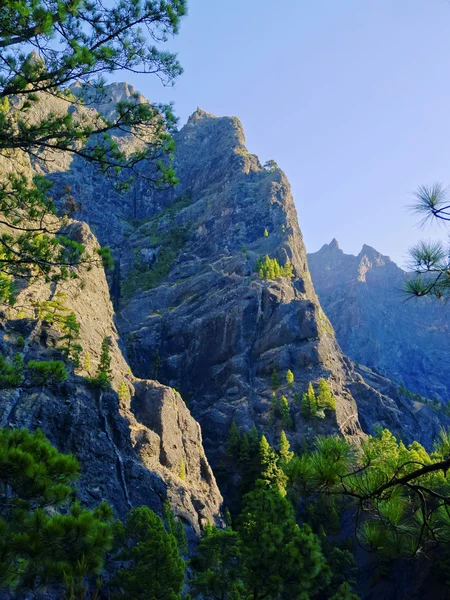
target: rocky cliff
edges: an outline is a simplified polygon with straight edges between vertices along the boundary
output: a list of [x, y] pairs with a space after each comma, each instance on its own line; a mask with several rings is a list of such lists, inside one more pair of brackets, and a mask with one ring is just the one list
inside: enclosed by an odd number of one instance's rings
[[[368, 384], [343, 355], [337, 343], [334, 331], [319, 303], [310, 278], [305, 251], [289, 184], [283, 172], [275, 166], [263, 167], [256, 156], [247, 153], [242, 126], [236, 118], [214, 116], [198, 109], [176, 136], [175, 166], [180, 182], [175, 188], [165, 192], [155, 191], [142, 177], [128, 194], [117, 194], [107, 182], [85, 165], [74, 159], [69, 166], [52, 162], [48, 175], [53, 179], [55, 195], [61, 202], [68, 187], [80, 203], [76, 217], [89, 223], [102, 244], [112, 245], [117, 267], [110, 283], [117, 314], [117, 326], [133, 371], [138, 377], [152, 377], [179, 390], [203, 430], [205, 448], [214, 465], [218, 465], [231, 421], [246, 429], [255, 424], [274, 440], [280, 427], [272, 421], [270, 377], [274, 368], [283, 377], [288, 368], [295, 372], [295, 388], [279, 390], [288, 397], [294, 423], [290, 436], [294, 444], [316, 434], [337, 431], [357, 437], [372, 430], [376, 422], [408, 437], [428, 441], [439, 429], [439, 418], [433, 413], [417, 416], [418, 407], [398, 395], [392, 383]], [[325, 376], [337, 398], [337, 413], [313, 425], [303, 420], [293, 399], [294, 391], [303, 392], [310, 381], [315, 381]], [[293, 266], [294, 278], [261, 279], [255, 271], [256, 260], [266, 255]], [[126, 84], [109, 89], [113, 98], [133, 93]], [[419, 425], [420, 419], [427, 423], [425, 429]]]
[[312, 278], [321, 303], [335, 330], [338, 341], [345, 353], [353, 360], [374, 369], [378, 373], [428, 398], [436, 397], [447, 402], [450, 398], [450, 380], [448, 369], [450, 358], [450, 313], [447, 306], [431, 298], [408, 298], [402, 291], [406, 273], [387, 257], [365, 244], [358, 256], [345, 254], [334, 239], [330, 244], [325, 244], [318, 252], [307, 255]]
[[[53, 197], [62, 212], [71, 198], [81, 237], [111, 245], [117, 264], [107, 286], [103, 270], [96, 268], [83, 275], [81, 288], [76, 281], [66, 286], [67, 302], [82, 323], [81, 343], [95, 366], [103, 337], [112, 338], [114, 379], [112, 391], [103, 394], [88, 386], [84, 371], [73, 373], [61, 393], [42, 388], [0, 393], [1, 423], [16, 426], [42, 427], [59, 449], [73, 452], [81, 459], [83, 475], [80, 492], [85, 501], [109, 500], [121, 516], [130, 505], [147, 504], [158, 511], [165, 496], [195, 534], [207, 520], [219, 522], [221, 497], [207, 459], [216, 467], [220, 466], [229, 427], [233, 421], [246, 430], [253, 425], [275, 442], [282, 424], [273, 418], [270, 378], [275, 369], [283, 380], [277, 395], [287, 395], [293, 423], [288, 435], [297, 446], [319, 433], [339, 432], [357, 439], [381, 424], [407, 440], [417, 439], [428, 446], [446, 418], [399, 395], [393, 383], [367, 370], [357, 371], [338, 346], [333, 329], [314, 292], [293, 199], [284, 173], [274, 165], [263, 167], [256, 156], [247, 153], [242, 126], [236, 118], [216, 117], [198, 109], [176, 136], [175, 166], [180, 181], [177, 187], [165, 192], [154, 190], [144, 175], [129, 192], [118, 194], [106, 179], [80, 160], [54, 153], [48, 163], [33, 163], [33, 168], [53, 180]], [[56, 356], [56, 338], [50, 327], [16, 308], [2, 317], [2, 352], [13, 354], [19, 333], [26, 339], [24, 358]], [[325, 376], [337, 399], [337, 411], [313, 422], [303, 419], [293, 395]], [[264, 256], [292, 266], [293, 278], [262, 279], [254, 266]], [[39, 286], [22, 290], [18, 305], [29, 306], [36, 298], [47, 299], [61, 290]], [[127, 97], [133, 91], [127, 84], [113, 86], [102, 110], [109, 111], [113, 100]], [[293, 389], [282, 383], [288, 368], [296, 375]], [[116, 390], [123, 381], [130, 395], [120, 400]], [[68, 106], [55, 100], [50, 110], [63, 113]], [[95, 118], [95, 108], [79, 108], [85, 118]]]

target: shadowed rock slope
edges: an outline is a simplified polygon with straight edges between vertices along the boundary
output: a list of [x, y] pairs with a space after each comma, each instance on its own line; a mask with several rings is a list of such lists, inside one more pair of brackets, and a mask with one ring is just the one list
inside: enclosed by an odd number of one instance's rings
[[[58, 450], [75, 454], [81, 465], [81, 479], [78, 485], [79, 496], [89, 506], [103, 500], [109, 502], [118, 516], [123, 517], [132, 506], [147, 505], [160, 514], [165, 499], [169, 499], [175, 512], [182, 520], [191, 536], [198, 535], [207, 522], [220, 523], [221, 496], [203, 450], [200, 427], [192, 417], [178, 392], [155, 381], [139, 380], [133, 376], [120, 348], [120, 341], [113, 320], [114, 316], [103, 268], [95, 267], [80, 273], [80, 279], [55, 285], [37, 284], [29, 286], [19, 294], [16, 305], [0, 315], [0, 353], [10, 359], [19, 351], [26, 364], [31, 360], [61, 360], [59, 332], [47, 322], [37, 319], [32, 307], [35, 303], [55, 298], [57, 294], [65, 293], [64, 304], [76, 314], [81, 326], [80, 342], [83, 347], [82, 360], [88, 352], [91, 358], [91, 368], [71, 369], [68, 381], [53, 387], [35, 385], [27, 378], [18, 389], [0, 389], [0, 426], [41, 428]], [[105, 337], [110, 339], [112, 389], [103, 391], [90, 386], [85, 378], [95, 374], [102, 341]], [[94, 250], [98, 245], [86, 224], [75, 222], [71, 226], [71, 236]], [[117, 391], [122, 383], [125, 387], [120, 398]]]
[[376, 370], [380, 374], [428, 398], [438, 397], [442, 401], [450, 400], [450, 379], [448, 369], [450, 358], [450, 313], [447, 306], [431, 298], [406, 298], [402, 290], [406, 273], [387, 257], [365, 244], [358, 256], [346, 255], [334, 239], [330, 244], [325, 244], [318, 252], [307, 255], [313, 281], [321, 303], [335, 330], [338, 341], [344, 351], [351, 359]]

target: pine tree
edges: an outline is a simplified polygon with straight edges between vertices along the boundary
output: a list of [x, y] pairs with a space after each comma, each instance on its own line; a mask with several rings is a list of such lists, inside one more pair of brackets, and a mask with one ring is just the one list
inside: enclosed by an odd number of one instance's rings
[[151, 598], [157, 598], [163, 600], [181, 600], [184, 581], [185, 561], [181, 558], [176, 537], [166, 530], [160, 517], [145, 506], [132, 509], [127, 515], [125, 525], [118, 528], [117, 536], [122, 542], [122, 548], [116, 558], [124, 565], [118, 572], [113, 582], [113, 586], [117, 587], [120, 592], [117, 596], [129, 598], [135, 600], [147, 600]]
[[290, 388], [293, 386], [294, 380], [294, 375], [292, 371], [290, 370], [289, 369], [286, 373], [286, 381], [287, 383]]
[[336, 411], [336, 400], [327, 383], [325, 379], [321, 378], [318, 383], [317, 404], [318, 408], [325, 410], [329, 410]]
[[8, 502], [0, 502], [0, 586], [4, 588], [19, 586], [25, 590], [31, 590], [36, 586], [55, 582], [66, 586], [68, 597], [82, 597], [86, 577], [101, 573], [105, 553], [111, 549], [112, 543], [111, 519], [113, 511], [104, 503], [91, 512], [72, 500], [74, 484], [79, 477], [79, 464], [74, 456], [61, 454], [51, 445], [40, 430], [31, 433], [24, 429], [0, 429], [0, 496]]
[[267, 228], [265, 228], [264, 233], [264, 237], [268, 237], [269, 236], [269, 232], [268, 232]]
[[302, 398], [302, 402], [301, 411], [303, 416], [308, 419], [314, 417], [317, 412], [317, 403], [315, 395], [314, 389], [310, 381], [307, 392], [303, 394]]
[[360, 597], [353, 592], [351, 587], [349, 583], [345, 582], [339, 587], [337, 592], [329, 600], [360, 600]]
[[242, 563], [244, 567], [243, 582], [248, 598], [255, 600], [263, 598], [309, 598], [326, 585], [329, 578], [329, 569], [322, 553], [319, 540], [307, 525], [299, 527], [296, 522], [292, 504], [276, 490], [260, 484], [250, 493], [245, 496], [243, 508], [237, 522], [237, 530], [241, 539]]
[[260, 468], [260, 479], [267, 485], [275, 487], [282, 496], [286, 496], [286, 490], [287, 478], [284, 472], [278, 465], [278, 456], [267, 440], [264, 434], [261, 438], [259, 450]]
[[273, 421], [278, 418], [279, 418], [280, 414], [280, 403], [275, 392], [272, 393], [271, 404], [271, 420]]
[[294, 456], [294, 453], [290, 451], [290, 445], [288, 440], [284, 431], [281, 431], [280, 438], [279, 450], [279, 454], [282, 464], [283, 465], [287, 465], [291, 461]]
[[300, 404], [300, 396], [298, 392], [294, 392], [294, 403], [298, 405]]
[[192, 582], [192, 590], [196, 597], [200, 596], [212, 600], [230, 600], [235, 596], [231, 594], [239, 594], [236, 598], [241, 598], [240, 591], [244, 591], [241, 579], [243, 575], [243, 567], [241, 559], [240, 541], [239, 534], [230, 528], [220, 529], [207, 525], [204, 530], [191, 563], [194, 571]]
[[283, 425], [286, 429], [290, 429], [292, 426], [292, 421], [289, 404], [287, 398], [283, 395], [280, 400], [280, 410], [281, 420]]
[[61, 322], [61, 329], [64, 334], [60, 337], [60, 341], [65, 342], [65, 345], [60, 348], [62, 351], [66, 359], [70, 359], [73, 361], [75, 368], [79, 368], [80, 358], [80, 354], [82, 351], [82, 347], [77, 341], [80, 337], [80, 325], [74, 312], [72, 312], [65, 316], [64, 316]]
[[279, 388], [281, 383], [280, 381], [280, 377], [276, 369], [274, 368], [272, 372], [271, 379], [271, 388], [275, 390]]

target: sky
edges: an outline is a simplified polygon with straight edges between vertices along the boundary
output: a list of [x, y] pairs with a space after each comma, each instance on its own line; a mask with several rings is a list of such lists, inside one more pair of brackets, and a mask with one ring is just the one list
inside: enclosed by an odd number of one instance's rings
[[218, 116], [238, 116], [244, 127], [248, 150], [265, 161], [273, 158], [289, 177], [307, 250], [312, 253], [336, 237], [345, 253], [358, 254], [363, 244], [371, 245], [403, 266], [409, 248], [420, 239], [447, 239], [447, 230], [437, 227], [417, 228], [417, 218], [407, 210], [418, 185], [439, 181], [450, 185], [450, 0], [243, 0], [188, 0], [189, 15], [182, 22], [179, 35], [169, 41], [167, 48], [176, 52], [185, 71], [173, 88], [164, 88], [155, 76], [128, 76], [128, 80], [151, 101], [164, 102], [173, 101], [182, 126], [197, 106]]

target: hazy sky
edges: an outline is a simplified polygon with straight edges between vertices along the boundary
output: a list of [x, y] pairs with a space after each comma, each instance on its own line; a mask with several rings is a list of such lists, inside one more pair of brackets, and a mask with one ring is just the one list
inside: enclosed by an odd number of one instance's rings
[[329, 0], [189, 0], [189, 16], [183, 21], [179, 35], [168, 46], [177, 52], [185, 71], [173, 89], [164, 89], [154, 77], [128, 78], [152, 101], [174, 101], [181, 126], [198, 106], [215, 115], [237, 115], [244, 125], [248, 149], [262, 160], [275, 159], [291, 181], [301, 227], [308, 251], [315, 251], [336, 236], [344, 252], [358, 253], [363, 243], [371, 245], [401, 264], [409, 247], [420, 238], [446, 237], [446, 229], [418, 230], [415, 219], [405, 208], [418, 185], [441, 181], [450, 185], [450, 2], [445, 0]]

